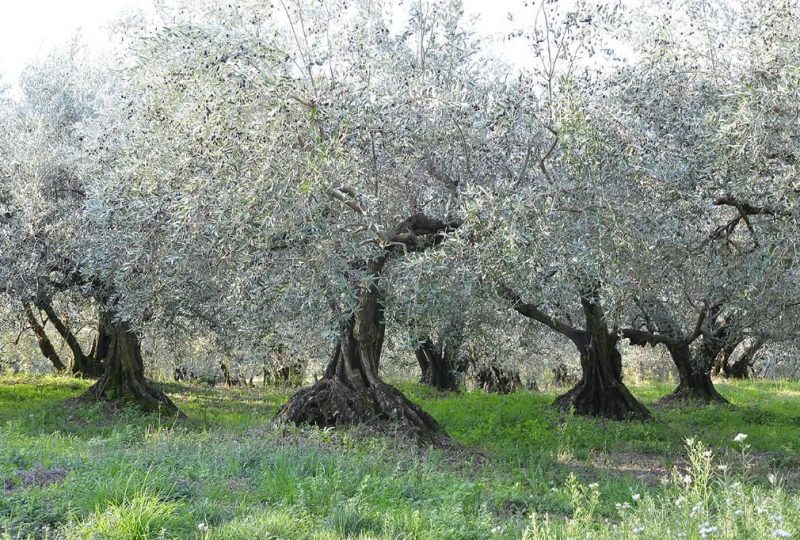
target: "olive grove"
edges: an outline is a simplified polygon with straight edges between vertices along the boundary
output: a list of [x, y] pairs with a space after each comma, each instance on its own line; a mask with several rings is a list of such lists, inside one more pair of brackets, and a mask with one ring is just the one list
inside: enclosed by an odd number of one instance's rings
[[[800, 100], [800, 7], [753, 0], [732, 6], [722, 1], [681, 1], [682, 10], [629, 12], [605, 3], [536, 4], [509, 28], [509, 36], [528, 44], [525, 57], [515, 65], [496, 58], [491, 42], [475, 32], [459, 1], [413, 3], [405, 13], [389, 0], [162, 4], [153, 18], [129, 17], [114, 27], [115, 48], [105, 60], [89, 57], [78, 43], [30, 67], [22, 80], [23, 97], [4, 97], [0, 111], [0, 288], [5, 304], [33, 331], [42, 354], [59, 370], [68, 369], [48, 340], [47, 323], [69, 347], [71, 372], [97, 378], [89, 397], [131, 399], [147, 409], [178, 412], [172, 401], [145, 378], [141, 337], [154, 335], [178, 348], [192, 338], [211, 340], [220, 351], [256, 358], [266, 365], [316, 355], [328, 358], [320, 379], [293, 395], [277, 415], [283, 421], [333, 426], [379, 418], [427, 439], [444, 436], [435, 420], [381, 377], [386, 334], [420, 364], [423, 383], [454, 391], [468, 366], [495, 366], [504, 330], [523, 321], [521, 346], [538, 355], [534, 342], [556, 338], [571, 344], [580, 360], [580, 380], [555, 402], [580, 414], [620, 419], [649, 419], [650, 413], [623, 383], [621, 344], [665, 347], [677, 370], [679, 385], [669, 399], [726, 402], [712, 384], [712, 371], [746, 373], [758, 348], [795, 346], [800, 326], [798, 111]], [[58, 309], [97, 314], [91, 351]]]

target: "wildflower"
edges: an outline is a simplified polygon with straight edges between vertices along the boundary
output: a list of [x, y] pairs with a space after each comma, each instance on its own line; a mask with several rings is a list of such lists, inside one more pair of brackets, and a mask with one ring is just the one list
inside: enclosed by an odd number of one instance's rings
[[718, 531], [718, 527], [712, 526], [707, 522], [700, 526], [699, 531], [702, 538], [704, 538]]
[[777, 480], [777, 478], [775, 474], [774, 473], [770, 473], [768, 476], [768, 480], [770, 484], [774, 486], [776, 484]]
[[722, 472], [724, 472], [727, 470], [728, 466], [724, 464], [721, 464], [717, 466], [717, 469]]
[[743, 515], [744, 514], [743, 510], [739, 509], [737, 509], [734, 511], [734, 515], [738, 517]]
[[682, 477], [682, 481], [687, 485], [691, 484], [692, 483], [692, 479], [691, 475], [687, 474]]
[[634, 502], [638, 502], [641, 498], [641, 495], [638, 493], [636, 493], [632, 495], [632, 499]]
[[684, 496], [680, 496], [675, 502], [675, 506], [678, 508], [681, 507], [684, 502], [686, 502], [686, 498]]
[[645, 528], [644, 526], [634, 527], [633, 532], [635, 534], [641, 534], [643, 531], [644, 533]]
[[198, 530], [202, 533], [204, 533], [208, 532], [209, 528], [209, 526], [204, 522], [200, 522], [197, 526]]
[[701, 504], [697, 502], [692, 508], [691, 512], [691, 516], [693, 517], [697, 514], [702, 513], [703, 509]]
[[773, 536], [780, 538], [789, 538], [792, 536], [790, 532], [780, 529], [775, 529], [777, 530], [773, 531]]
[[738, 443], [743, 442], [744, 442], [748, 435], [743, 433], [739, 433], [734, 437], [733, 441]]
[[598, 483], [591, 483], [587, 486], [591, 489], [594, 490], [598, 489], [599, 485]]

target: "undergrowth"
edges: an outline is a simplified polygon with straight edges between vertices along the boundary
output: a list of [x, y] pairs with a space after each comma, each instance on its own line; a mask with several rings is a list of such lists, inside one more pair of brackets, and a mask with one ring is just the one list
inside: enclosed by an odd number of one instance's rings
[[[290, 392], [258, 389], [229, 389], [177, 384], [162, 385], [189, 418], [181, 421], [139, 414], [134, 408], [74, 402], [88, 383], [60, 377], [0, 378], [0, 538], [317, 538], [629, 538], [760, 538], [800, 533], [800, 384], [785, 382], [747, 382], [718, 385], [734, 405], [655, 409], [655, 423], [618, 423], [559, 414], [549, 407], [554, 395], [521, 392], [503, 397], [476, 392], [442, 395], [416, 384], [401, 384], [403, 391], [437, 418], [459, 445], [448, 449], [419, 448], [405, 440], [373, 436], [366, 428], [335, 431], [272, 425], [270, 419]], [[651, 383], [633, 388], [649, 406], [671, 389], [665, 384]]]

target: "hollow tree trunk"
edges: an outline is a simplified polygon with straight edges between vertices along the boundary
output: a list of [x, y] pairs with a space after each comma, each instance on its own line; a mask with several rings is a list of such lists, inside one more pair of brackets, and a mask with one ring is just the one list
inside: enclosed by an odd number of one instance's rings
[[178, 409], [168, 397], [145, 379], [143, 362], [139, 338], [127, 322], [115, 320], [113, 313], [101, 309], [100, 316], [100, 325], [103, 335], [98, 337], [97, 353], [103, 352], [104, 373], [96, 383], [86, 391], [85, 397], [97, 400], [116, 400], [133, 402], [146, 411], [158, 411], [169, 414], [179, 414]]
[[71, 374], [78, 377], [95, 379], [100, 377], [103, 373], [103, 368], [102, 363], [98, 361], [96, 356], [85, 354], [77, 338], [58, 316], [50, 302], [44, 301], [40, 301], [36, 305], [45, 312], [56, 330], [66, 343], [70, 350], [69, 370]]
[[715, 347], [701, 347], [696, 358], [693, 358], [688, 343], [682, 342], [666, 346], [678, 370], [680, 381], [678, 387], [669, 395], [662, 398], [662, 402], [675, 401], [697, 400], [709, 403], [729, 403], [726, 399], [719, 394], [713, 384], [710, 371], [711, 363], [708, 355], [713, 354]]
[[[344, 324], [323, 378], [312, 386], [298, 391], [277, 413], [277, 420], [299, 424], [306, 423], [323, 427], [338, 426], [366, 422], [395, 422], [406, 433], [425, 441], [436, 442], [445, 436], [437, 422], [417, 405], [408, 400], [400, 391], [382, 381], [379, 376], [379, 363], [384, 337], [384, 322], [379, 289], [374, 282], [369, 287], [360, 289], [358, 310]], [[377, 275], [384, 261], [370, 262], [370, 269], [373, 276]]]
[[454, 367], [449, 352], [446, 347], [439, 344], [434, 344], [430, 338], [424, 338], [417, 346], [415, 350], [415, 354], [422, 372], [421, 382], [440, 390], [449, 391], [458, 391], [458, 383], [454, 371]]
[[26, 318], [30, 326], [36, 337], [39, 348], [44, 357], [48, 359], [57, 371], [62, 372], [66, 370], [66, 367], [61, 360], [52, 343], [47, 335], [44, 327], [39, 321], [35, 315], [31, 306], [29, 303], [24, 303], [23, 307]]
[[581, 299], [586, 324], [586, 328], [576, 343], [581, 354], [582, 377], [578, 384], [569, 391], [556, 399], [554, 404], [562, 408], [573, 408], [577, 414], [615, 419], [637, 419], [644, 420], [652, 418], [649, 412], [630, 392], [622, 381], [622, 369], [621, 356], [617, 348], [618, 337], [609, 332], [603, 311], [599, 304], [597, 294], [589, 293]]
[[726, 365], [725, 376], [737, 379], [747, 379], [751, 377], [751, 370], [756, 353], [764, 346], [765, 342], [761, 339], [757, 339], [748, 346], [737, 361]]

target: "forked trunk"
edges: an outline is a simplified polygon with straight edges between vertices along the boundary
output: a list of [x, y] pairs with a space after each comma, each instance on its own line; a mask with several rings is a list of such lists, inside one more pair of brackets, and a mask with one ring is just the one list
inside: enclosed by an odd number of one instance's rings
[[37, 339], [38, 346], [43, 356], [48, 359], [57, 371], [62, 372], [66, 370], [66, 366], [64, 365], [48, 336], [43, 325], [39, 321], [34, 313], [30, 303], [24, 303], [23, 307], [26, 318]]
[[622, 381], [621, 356], [617, 348], [618, 337], [609, 332], [603, 311], [596, 295], [586, 295], [581, 300], [587, 327], [575, 341], [581, 354], [581, 362], [582, 376], [580, 382], [568, 392], [556, 398], [555, 405], [565, 409], [573, 408], [577, 414], [623, 420], [632, 419], [646, 420], [651, 418], [649, 411], [630, 392]]
[[736, 361], [731, 363], [726, 363], [724, 372], [726, 377], [738, 379], [749, 379], [752, 374], [752, 367], [757, 353], [765, 344], [764, 340], [760, 339], [756, 339], [753, 343], [750, 344]]
[[421, 382], [443, 391], [458, 391], [458, 383], [449, 351], [445, 347], [433, 343], [429, 338], [425, 338], [416, 346], [415, 353], [422, 373]]
[[98, 338], [97, 352], [104, 352], [103, 358], [104, 372], [98, 381], [86, 392], [85, 397], [98, 400], [132, 401], [145, 411], [158, 411], [172, 415], [181, 413], [169, 398], [145, 379], [143, 362], [139, 338], [127, 322], [114, 320], [114, 314], [101, 309], [100, 316], [100, 327], [103, 333]]
[[708, 403], [728, 403], [728, 401], [718, 393], [713, 384], [710, 371], [711, 363], [707, 356], [715, 351], [711, 348], [702, 347], [694, 359], [688, 344], [684, 342], [667, 345], [671, 357], [678, 370], [680, 381], [678, 387], [669, 395], [661, 399], [662, 402], [677, 401], [700, 401]]
[[[277, 415], [278, 420], [299, 424], [306, 423], [324, 427], [337, 426], [367, 422], [394, 422], [404, 432], [424, 441], [437, 442], [445, 437], [444, 432], [433, 418], [409, 400], [398, 390], [382, 381], [379, 376], [379, 363], [384, 337], [384, 322], [378, 287], [374, 283], [359, 292], [359, 304], [355, 314], [345, 322], [323, 378], [312, 386], [299, 391], [281, 408]], [[373, 276], [378, 274], [382, 261], [370, 264]]]
[[[45, 312], [56, 330], [70, 349], [69, 372], [76, 377], [97, 379], [103, 374], [103, 366], [94, 354], [86, 355], [83, 350], [77, 338], [62, 320], [61, 320], [50, 302], [46, 301], [37, 302], [37, 306]], [[98, 334], [102, 334], [102, 329], [98, 328]]]

